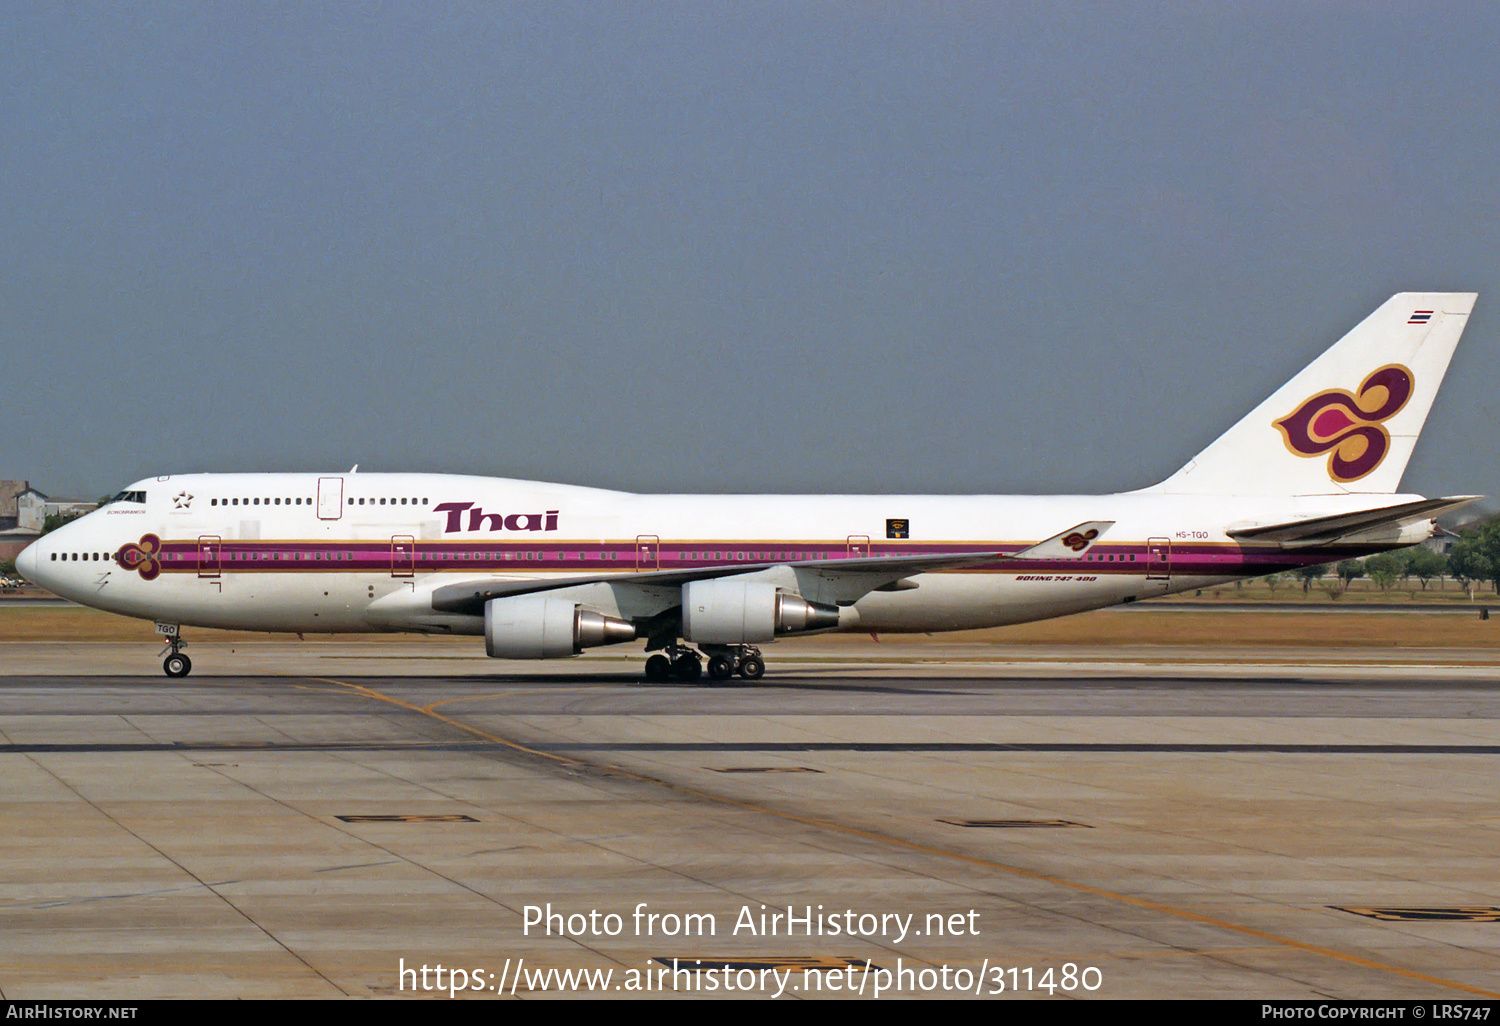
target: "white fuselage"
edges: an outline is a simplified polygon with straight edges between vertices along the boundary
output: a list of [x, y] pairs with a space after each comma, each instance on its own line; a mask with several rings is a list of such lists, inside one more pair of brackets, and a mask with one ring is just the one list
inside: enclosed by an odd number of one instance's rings
[[1015, 552], [1071, 524], [1098, 519], [1116, 522], [1085, 557], [1047, 562], [1005, 562], [917, 575], [898, 589], [870, 591], [843, 607], [839, 630], [923, 632], [980, 628], [1052, 617], [1408, 544], [1429, 536], [1428, 524], [1388, 532], [1358, 546], [1296, 550], [1234, 541], [1229, 528], [1341, 513], [1419, 498], [1399, 495], [1244, 496], [1224, 497], [1137, 493], [1042, 497], [912, 496], [641, 495], [554, 484], [446, 474], [337, 474], [176, 475], [138, 482], [129, 489], [145, 501], [117, 500], [37, 541], [19, 560], [21, 572], [59, 595], [88, 606], [167, 624], [282, 632], [412, 631], [482, 634], [484, 617], [433, 608], [435, 589], [464, 582], [546, 580], [592, 609], [614, 616], [649, 616], [676, 601], [669, 589], [566, 583], [694, 567], [766, 564], [747, 577], [791, 582], [786, 567], [804, 561], [967, 552]]

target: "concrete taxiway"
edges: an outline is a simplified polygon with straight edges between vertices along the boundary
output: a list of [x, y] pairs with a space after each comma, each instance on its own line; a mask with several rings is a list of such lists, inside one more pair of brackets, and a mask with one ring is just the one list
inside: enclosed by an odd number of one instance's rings
[[[1015, 650], [973, 646], [808, 646], [772, 659], [765, 680], [726, 688], [640, 682], [635, 659], [600, 656], [534, 667], [488, 662], [470, 646], [331, 641], [319, 646], [227, 643], [194, 647], [195, 675], [175, 682], [158, 675], [149, 647], [40, 642], [0, 644], [0, 811], [8, 836], [0, 854], [0, 990], [5, 998], [396, 995], [455, 983], [432, 970], [462, 967], [469, 996], [577, 994], [587, 985], [527, 973], [582, 968], [613, 971], [588, 983], [624, 997], [672, 960], [794, 969], [782, 997], [874, 992], [881, 979], [905, 995], [967, 992], [1092, 997], [1472, 997], [1500, 995], [1497, 770], [1500, 766], [1500, 665], [1486, 652]], [[665, 992], [777, 994], [777, 976], [657, 975]]]

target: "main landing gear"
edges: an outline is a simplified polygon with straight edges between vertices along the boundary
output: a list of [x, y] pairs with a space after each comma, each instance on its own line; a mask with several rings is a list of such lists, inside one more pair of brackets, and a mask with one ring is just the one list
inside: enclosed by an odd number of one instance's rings
[[[758, 647], [747, 645], [703, 645], [703, 654], [708, 654], [707, 673], [711, 681], [725, 681], [737, 674], [747, 680], [759, 679], [765, 674], [765, 665]], [[697, 681], [704, 673], [702, 655], [690, 647], [673, 643], [665, 647], [665, 654], [652, 655], [646, 662], [645, 673], [649, 680], [659, 682], [674, 678], [684, 681]]]
[[164, 638], [168, 647], [165, 651], [170, 651], [163, 663], [164, 672], [168, 677], [175, 678], [185, 677], [190, 673], [192, 666], [191, 660], [180, 651], [186, 647], [186, 642], [176, 635]]

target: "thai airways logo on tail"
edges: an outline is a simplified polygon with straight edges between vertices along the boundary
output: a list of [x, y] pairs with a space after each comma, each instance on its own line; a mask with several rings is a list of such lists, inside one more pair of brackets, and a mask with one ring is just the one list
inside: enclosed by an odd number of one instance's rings
[[1383, 461], [1390, 447], [1390, 437], [1382, 424], [1401, 411], [1413, 393], [1414, 377], [1409, 368], [1391, 363], [1366, 377], [1355, 394], [1339, 389], [1321, 392], [1304, 401], [1294, 412], [1272, 423], [1282, 434], [1287, 449], [1299, 457], [1311, 458], [1327, 453], [1329, 478], [1341, 483], [1353, 482], [1373, 472]]

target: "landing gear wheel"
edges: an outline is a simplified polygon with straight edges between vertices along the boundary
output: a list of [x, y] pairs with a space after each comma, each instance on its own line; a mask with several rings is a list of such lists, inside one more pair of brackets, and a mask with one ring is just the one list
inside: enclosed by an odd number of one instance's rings
[[757, 656], [751, 655], [740, 661], [739, 674], [746, 679], [759, 679], [764, 675], [765, 669], [764, 662]]
[[165, 659], [163, 665], [166, 675], [173, 678], [180, 678], [185, 677], [190, 673], [192, 664], [187, 656], [174, 653]]
[[665, 655], [657, 654], [647, 659], [645, 666], [645, 674], [648, 680], [659, 682], [668, 680], [671, 676], [673, 671], [672, 663]]
[[734, 663], [728, 658], [721, 655], [716, 655], [709, 660], [707, 668], [708, 676], [714, 680], [725, 680], [731, 678], [734, 673]]
[[703, 666], [697, 658], [690, 656], [683, 656], [673, 661], [672, 666], [673, 673], [679, 680], [690, 681], [699, 679], [703, 672]]

